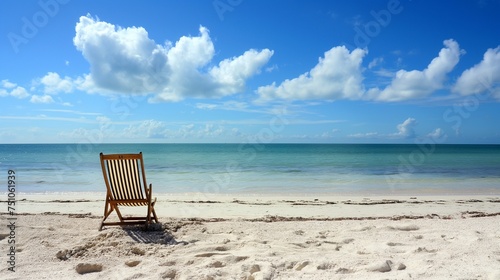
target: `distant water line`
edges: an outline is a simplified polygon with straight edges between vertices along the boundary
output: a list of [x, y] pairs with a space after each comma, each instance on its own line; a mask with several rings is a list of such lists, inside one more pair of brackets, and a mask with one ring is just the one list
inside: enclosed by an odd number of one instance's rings
[[329, 193], [333, 194], [366, 193], [390, 194], [403, 192], [408, 193], [432, 192], [443, 193], [483, 193], [500, 194], [500, 145], [436, 145], [430, 152], [415, 154], [420, 147], [415, 145], [371, 144], [261, 144], [257, 145], [235, 144], [100, 144], [82, 148], [75, 144], [2, 144], [0, 148], [0, 166], [5, 170], [14, 168], [19, 177], [19, 191], [31, 193], [72, 192], [102, 192], [104, 187], [99, 161], [99, 153], [135, 153], [143, 151], [148, 181], [154, 184], [156, 193], [189, 193], [194, 192], [275, 194], [306, 193]]

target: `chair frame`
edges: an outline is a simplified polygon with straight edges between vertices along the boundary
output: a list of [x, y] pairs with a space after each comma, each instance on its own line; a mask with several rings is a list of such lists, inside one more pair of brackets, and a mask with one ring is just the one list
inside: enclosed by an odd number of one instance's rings
[[[143, 157], [141, 152], [137, 154], [112, 154], [104, 155], [101, 151], [100, 159], [104, 180], [107, 190], [104, 212], [104, 216], [99, 229], [100, 231], [105, 226], [117, 226], [144, 224], [146, 230], [153, 220], [158, 223], [157, 216], [154, 207], [156, 202], [156, 198], [152, 199], [152, 184], [147, 187]], [[124, 217], [120, 211], [120, 206], [147, 206], [147, 212], [146, 216], [130, 216]], [[114, 210], [121, 222], [104, 222]]]

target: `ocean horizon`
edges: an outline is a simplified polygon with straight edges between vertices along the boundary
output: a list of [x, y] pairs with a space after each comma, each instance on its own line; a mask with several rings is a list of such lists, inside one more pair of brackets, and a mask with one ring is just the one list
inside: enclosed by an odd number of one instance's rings
[[6, 175], [9, 169], [16, 173], [18, 193], [27, 193], [105, 192], [98, 153], [143, 153], [148, 183], [153, 183], [154, 193], [194, 193], [253, 194], [376, 194], [384, 195], [397, 194], [500, 194], [500, 145], [490, 144], [295, 144], [264, 144], [254, 143], [232, 144], [150, 144], [0, 144], [0, 167]]

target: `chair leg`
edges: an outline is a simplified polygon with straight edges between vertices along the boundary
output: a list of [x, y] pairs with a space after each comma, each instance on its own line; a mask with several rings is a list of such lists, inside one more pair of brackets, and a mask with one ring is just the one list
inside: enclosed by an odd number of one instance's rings
[[[105, 205], [104, 213], [103, 218], [101, 222], [101, 224], [99, 228], [99, 231], [101, 231], [104, 225], [104, 222], [111, 213], [113, 210], [111, 205], [110, 207], [108, 200], [106, 200]], [[110, 209], [108, 211], [108, 208], [112, 208]]]
[[154, 208], [152, 210], [153, 217], [156, 223], [158, 223], [158, 219]]
[[120, 222], [125, 222], [125, 221], [119, 209], [118, 205], [114, 205], [114, 208], [116, 212], [118, 217], [119, 217]]
[[113, 225], [118, 223], [105, 223], [105, 221], [113, 211], [116, 211], [118, 217], [121, 223], [124, 223], [125, 221], [122, 216], [120, 211], [117, 205], [116, 204], [112, 204], [107, 201], [106, 202], [104, 216], [104, 218], [102, 219], [99, 231], [101, 231], [104, 225], [108, 224]]

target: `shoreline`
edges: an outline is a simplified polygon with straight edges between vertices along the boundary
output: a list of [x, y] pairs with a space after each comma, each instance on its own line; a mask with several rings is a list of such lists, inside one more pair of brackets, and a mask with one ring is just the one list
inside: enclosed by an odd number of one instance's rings
[[[254, 219], [268, 216], [285, 217], [299, 217], [308, 219], [385, 217], [400, 216], [429, 216], [458, 217], [468, 212], [478, 212], [488, 214], [500, 212], [500, 195], [426, 195], [410, 196], [394, 195], [374, 196], [364, 195], [338, 196], [334, 195], [322, 196], [311, 194], [304, 196], [290, 195], [212, 194], [195, 193], [191, 194], [158, 194], [155, 209], [160, 217], [190, 218]], [[46, 213], [102, 215], [104, 210], [105, 193], [75, 193], [55, 194], [17, 194], [16, 210], [17, 214], [39, 214]], [[140, 207], [123, 207], [124, 214], [137, 214], [144, 210]], [[0, 199], [0, 205], [8, 203], [6, 199]], [[0, 213], [5, 213], [3, 208]]]

